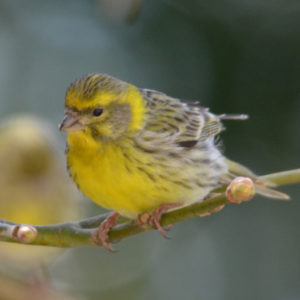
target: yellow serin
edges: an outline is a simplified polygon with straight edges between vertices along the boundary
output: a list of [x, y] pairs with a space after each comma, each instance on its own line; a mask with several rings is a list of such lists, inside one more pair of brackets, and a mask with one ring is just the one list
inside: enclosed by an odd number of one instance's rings
[[[72, 83], [67, 92], [65, 102], [65, 118], [61, 126], [62, 130], [68, 131], [68, 139], [67, 157], [69, 172], [81, 191], [95, 202], [105, 208], [114, 210], [125, 217], [134, 218], [145, 212], [152, 212], [162, 205], [166, 208], [171, 208], [173, 204], [188, 205], [197, 201], [202, 201], [208, 193], [220, 184], [220, 179], [227, 171], [227, 166], [224, 158], [215, 144], [214, 137], [223, 129], [220, 119], [229, 117], [225, 115], [217, 116], [211, 113], [205, 108], [170, 97], [160, 92], [138, 88], [130, 84], [104, 74], [90, 74]], [[158, 228], [160, 214], [156, 214], [153, 224]]]
[[68, 146], [67, 155], [69, 171], [81, 191], [98, 204], [108, 209], [112, 209], [127, 217], [134, 218], [140, 213], [152, 211], [161, 204], [183, 202], [187, 205], [202, 199], [214, 188], [218, 185], [220, 177], [227, 169], [224, 159], [214, 143], [214, 136], [222, 130], [222, 126], [218, 117], [210, 113], [206, 109], [189, 104], [155, 91], [139, 89], [132, 85], [102, 74], [93, 74], [82, 78], [71, 84], [66, 95], [66, 113], [68, 120], [65, 119], [64, 129], [68, 131]]

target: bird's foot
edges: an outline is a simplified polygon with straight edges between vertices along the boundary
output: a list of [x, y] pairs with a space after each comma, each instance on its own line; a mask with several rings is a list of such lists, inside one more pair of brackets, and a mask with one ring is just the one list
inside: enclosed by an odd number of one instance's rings
[[114, 249], [113, 249], [109, 240], [108, 236], [110, 229], [116, 225], [117, 225], [117, 220], [119, 216], [119, 213], [115, 212], [114, 212], [105, 219], [100, 225], [96, 232], [97, 239], [98, 238], [101, 242], [102, 246], [108, 250], [109, 251], [114, 252]]
[[138, 216], [137, 221], [138, 225], [143, 229], [145, 229], [145, 225], [150, 225], [152, 228], [157, 229], [162, 236], [168, 239], [169, 238], [166, 233], [166, 230], [168, 230], [172, 227], [170, 226], [165, 229], [161, 226], [160, 220], [164, 213], [165, 213], [171, 209], [183, 206], [183, 203], [170, 203], [166, 204], [163, 204], [158, 207], [154, 210], [152, 214], [147, 213], [143, 213]]

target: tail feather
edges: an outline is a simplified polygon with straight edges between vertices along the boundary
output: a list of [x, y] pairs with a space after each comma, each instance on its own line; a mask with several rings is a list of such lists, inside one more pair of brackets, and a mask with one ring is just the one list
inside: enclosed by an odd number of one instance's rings
[[255, 190], [257, 194], [264, 196], [268, 198], [283, 200], [288, 200], [290, 199], [289, 195], [286, 194], [270, 188], [264, 186], [258, 185], [260, 184], [255, 184]]
[[230, 184], [230, 183], [235, 177], [239, 176], [248, 177], [252, 179], [254, 183], [256, 193], [262, 196], [264, 196], [268, 198], [285, 200], [289, 200], [290, 199], [289, 195], [286, 194], [278, 191], [271, 188], [269, 187], [277, 187], [275, 186], [277, 185], [272, 182], [260, 179], [256, 174], [246, 167], [236, 162], [226, 159], [226, 161], [229, 171], [228, 173], [223, 175], [221, 181], [225, 184]]
[[270, 181], [260, 179], [255, 173], [248, 168], [241, 164], [226, 158], [226, 162], [228, 169], [230, 173], [238, 176], [242, 176], [251, 178], [254, 182], [260, 185], [270, 187], [277, 187], [275, 186], [277, 185]]
[[220, 114], [222, 115], [218, 115], [219, 119], [224, 120], [246, 120], [250, 117], [248, 115], [244, 114]]
[[239, 163], [238, 163], [227, 158], [226, 159], [226, 163], [228, 168], [230, 172], [230, 173], [235, 174], [239, 176], [244, 176], [252, 178], [252, 177], [254, 178], [258, 176], [248, 168]]

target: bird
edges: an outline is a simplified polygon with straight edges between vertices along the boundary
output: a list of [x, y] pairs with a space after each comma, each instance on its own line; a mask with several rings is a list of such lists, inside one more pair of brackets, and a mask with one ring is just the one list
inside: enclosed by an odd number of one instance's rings
[[106, 74], [92, 72], [74, 81], [68, 87], [65, 98], [65, 115], [59, 130], [67, 132], [67, 168], [78, 188], [83, 194], [102, 207], [115, 212], [100, 224], [97, 235], [103, 246], [108, 250], [112, 250], [108, 237], [109, 230], [115, 226], [120, 215], [132, 219], [136, 219], [139, 225], [143, 226], [147, 223], [156, 229], [165, 237], [166, 233], [160, 223], [161, 216], [166, 212], [204, 200], [214, 189], [221, 185], [223, 179], [230, 173], [227, 160], [222, 153], [220, 145], [216, 137], [224, 130], [222, 120], [245, 120], [249, 116], [242, 114], [214, 114], [197, 102], [191, 102], [169, 96], [162, 92], [141, 88]]

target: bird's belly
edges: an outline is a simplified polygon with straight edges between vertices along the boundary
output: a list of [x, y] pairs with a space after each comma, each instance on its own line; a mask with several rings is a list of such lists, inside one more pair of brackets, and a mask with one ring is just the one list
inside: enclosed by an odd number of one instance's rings
[[[124, 149], [112, 146], [101, 151], [101, 156], [98, 152], [94, 153], [90, 153], [88, 161], [82, 159], [82, 155], [78, 155], [69, 151], [68, 156], [68, 162], [70, 173], [80, 190], [89, 198], [102, 207], [116, 211], [125, 216], [135, 218], [138, 214], [148, 211], [150, 212], [163, 203], [171, 203], [182, 202], [187, 205], [202, 199], [217, 185], [215, 172], [212, 173], [207, 166], [200, 168], [194, 164], [188, 164], [178, 161], [171, 163], [169, 161], [157, 163], [151, 154], [145, 154], [141, 157], [136, 153], [124, 153]], [[214, 177], [209, 184], [200, 179], [204, 172], [208, 177]]]

